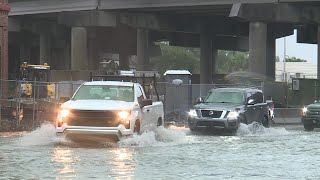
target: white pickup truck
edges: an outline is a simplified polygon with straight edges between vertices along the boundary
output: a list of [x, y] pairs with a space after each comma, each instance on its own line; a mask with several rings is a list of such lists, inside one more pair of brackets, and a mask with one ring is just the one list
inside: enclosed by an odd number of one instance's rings
[[57, 135], [63, 135], [72, 140], [83, 140], [94, 140], [97, 138], [100, 140], [111, 138], [116, 141], [120, 139], [122, 136], [131, 135], [134, 133], [138, 133], [149, 130], [154, 130], [158, 126], [162, 126], [164, 123], [164, 116], [163, 103], [160, 101], [154, 102], [150, 99], [147, 99], [143, 86], [138, 83], [133, 82], [111, 81], [93, 81], [83, 83], [74, 94], [71, 99], [62, 104], [58, 113], [56, 124], [56, 131]]

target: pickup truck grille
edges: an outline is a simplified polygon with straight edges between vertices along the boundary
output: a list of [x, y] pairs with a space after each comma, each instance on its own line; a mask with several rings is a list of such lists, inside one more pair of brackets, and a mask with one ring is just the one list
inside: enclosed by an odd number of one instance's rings
[[312, 117], [310, 116], [315, 117], [320, 117], [320, 108], [308, 108], [307, 114], [308, 118], [309, 116]]
[[202, 117], [218, 118], [220, 118], [223, 111], [219, 111], [209, 110], [201, 110], [201, 113]]
[[101, 127], [117, 127], [120, 123], [121, 122], [117, 121], [116, 115], [114, 111], [100, 111], [80, 110], [71, 110], [70, 114], [70, 118], [68, 119], [67, 124], [71, 126], [82, 126]]

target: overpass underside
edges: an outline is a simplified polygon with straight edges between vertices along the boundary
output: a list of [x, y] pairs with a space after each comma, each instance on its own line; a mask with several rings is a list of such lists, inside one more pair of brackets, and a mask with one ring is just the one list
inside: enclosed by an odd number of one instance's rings
[[[249, 71], [258, 74], [263, 78], [275, 80], [275, 39], [293, 34], [294, 29], [298, 29], [298, 41], [304, 43], [318, 43], [320, 16], [320, 7], [318, 3], [276, 3], [265, 0], [263, 4], [251, 1], [247, 4], [233, 4], [233, 1], [211, 1], [217, 4], [205, 4], [209, 1], [199, 0], [199, 4], [190, 4], [195, 1], [184, 1], [188, 5], [178, 4], [173, 4], [168, 1], [167, 6], [152, 1], [148, 4], [143, 3], [133, 4], [140, 1], [84, 0], [64, 0], [20, 1], [16, 0], [11, 3], [12, 8], [9, 19], [9, 69], [16, 68], [24, 61], [31, 63], [49, 63], [53, 69], [78, 71], [85, 70], [97, 70], [100, 66], [99, 62], [106, 59], [118, 59], [122, 68], [135, 68], [139, 70], [150, 70], [149, 61], [150, 57], [159, 55], [158, 47], [154, 43], [161, 41], [168, 41], [170, 45], [188, 47], [197, 47], [201, 48], [200, 67], [200, 84], [212, 83], [212, 78], [217, 68], [215, 55], [218, 50], [249, 51]], [[137, 57], [132, 61], [128, 60]]]

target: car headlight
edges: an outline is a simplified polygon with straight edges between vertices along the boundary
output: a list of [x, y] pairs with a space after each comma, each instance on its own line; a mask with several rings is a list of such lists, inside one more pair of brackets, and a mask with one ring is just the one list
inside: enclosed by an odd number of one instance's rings
[[197, 115], [197, 113], [195, 109], [191, 109], [188, 113], [190, 117], [196, 117]]
[[125, 119], [129, 116], [129, 112], [125, 111], [122, 111], [118, 112], [118, 117], [121, 119]]
[[302, 110], [304, 115], [305, 115], [307, 111], [308, 111], [306, 107], [305, 106]]
[[239, 116], [239, 112], [235, 111], [231, 111], [230, 113], [229, 111], [227, 118], [232, 119], [234, 119], [238, 117]]

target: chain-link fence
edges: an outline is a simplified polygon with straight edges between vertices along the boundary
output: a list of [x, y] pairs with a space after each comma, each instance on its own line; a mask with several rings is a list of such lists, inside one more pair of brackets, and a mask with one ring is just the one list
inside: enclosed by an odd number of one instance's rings
[[56, 83], [51, 82], [29, 81], [6, 81], [2, 80], [0, 83], [1, 92], [0, 115], [0, 131], [28, 130], [31, 130], [46, 122], [53, 123], [55, 119], [57, 110], [60, 104], [59, 99], [65, 97], [71, 97], [78, 87], [81, 85], [82, 81], [68, 81]]
[[[1, 89], [0, 118], [0, 130], [4, 131], [7, 130], [30, 130], [35, 128], [45, 122], [54, 122], [56, 117], [57, 110], [60, 104], [60, 99], [66, 97], [70, 98], [77, 89], [84, 81], [67, 81], [56, 83], [51, 82], [23, 81], [1, 81], [0, 87]], [[157, 82], [157, 89], [161, 101], [163, 101], [166, 121], [172, 121], [184, 124], [187, 118], [189, 109], [194, 105], [198, 98], [204, 98], [210, 89], [226, 87], [248, 87], [262, 89], [268, 93], [273, 91], [270, 84], [266, 85], [264, 83], [255, 85], [235, 84], [176, 84], [164, 82]], [[156, 100], [156, 96], [150, 96], [155, 100]]]

